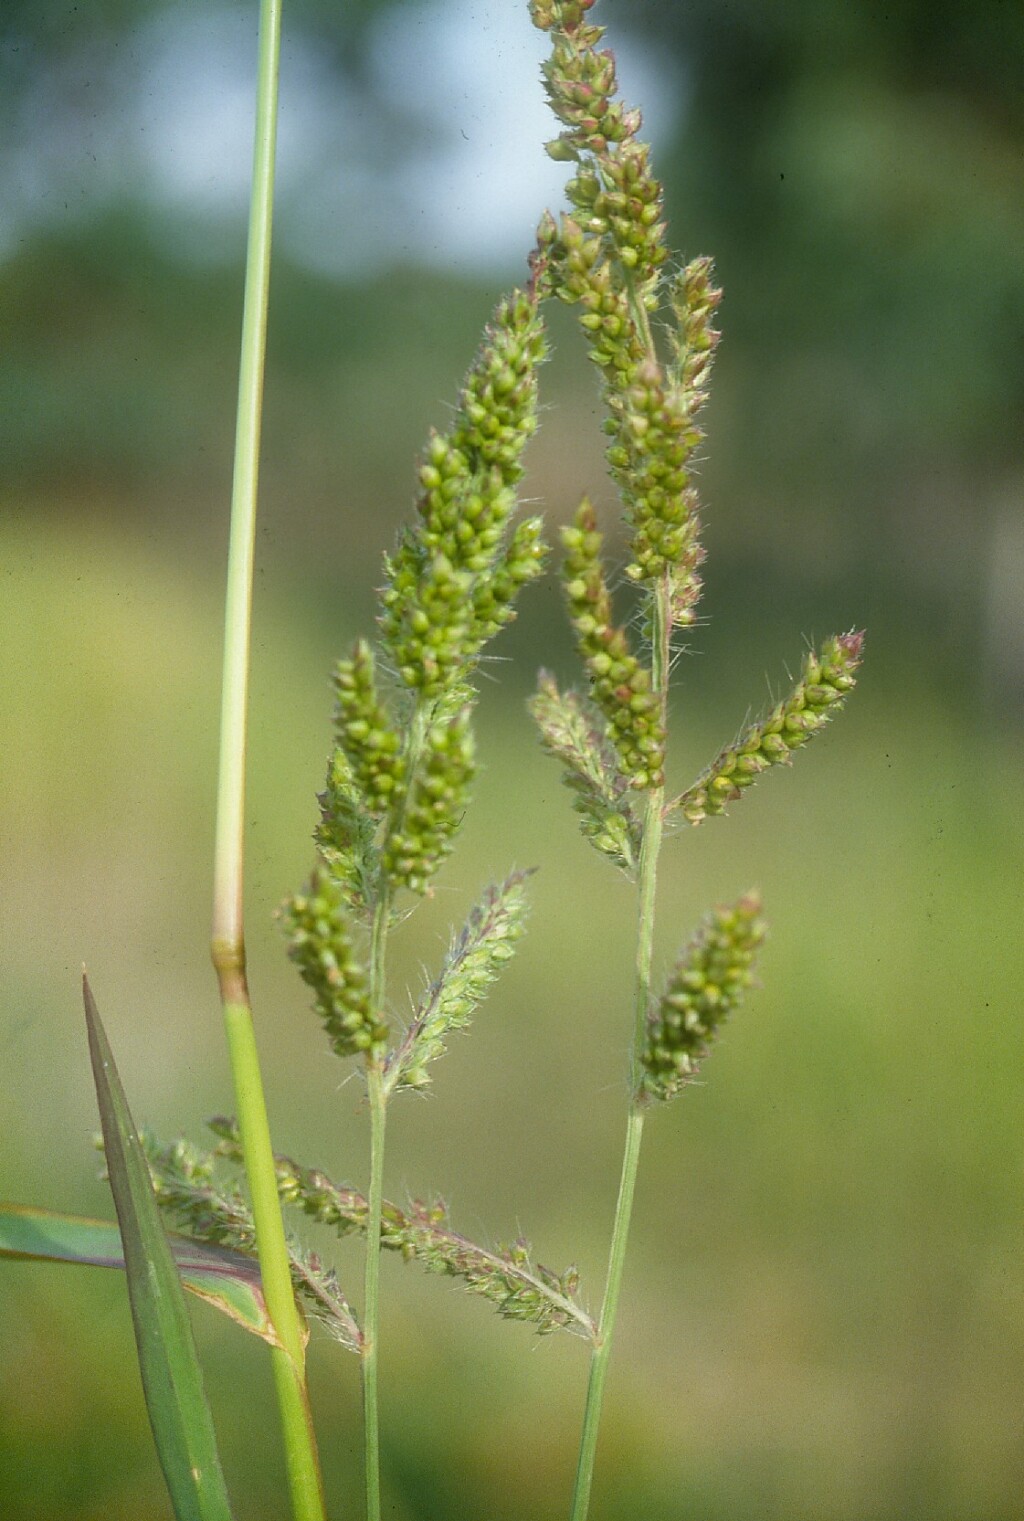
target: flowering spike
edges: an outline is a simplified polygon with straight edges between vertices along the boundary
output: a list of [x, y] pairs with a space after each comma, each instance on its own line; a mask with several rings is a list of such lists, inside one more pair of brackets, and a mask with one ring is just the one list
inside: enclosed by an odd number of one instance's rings
[[854, 684], [862, 653], [864, 632], [852, 632], [826, 640], [819, 655], [811, 649], [805, 658], [801, 678], [791, 693], [763, 718], [746, 728], [734, 745], [723, 750], [692, 786], [668, 805], [667, 814], [678, 811], [689, 823], [697, 824], [707, 817], [724, 813], [727, 804], [737, 798], [764, 771], [773, 765], [790, 763], [792, 753], [816, 734], [839, 710]]
[[301, 977], [314, 992], [316, 1008], [335, 1052], [344, 1058], [385, 1044], [388, 1034], [387, 1025], [370, 1010], [366, 975], [355, 955], [345, 918], [343, 890], [326, 870], [315, 870], [305, 891], [292, 895], [283, 906], [281, 916], [288, 942], [288, 955], [299, 967]]
[[665, 1099], [675, 1094], [695, 1073], [727, 1015], [737, 1006], [753, 979], [752, 964], [766, 933], [759, 896], [751, 892], [730, 906], [719, 906], [709, 915], [679, 958], [658, 1006], [649, 1016], [642, 1062], [641, 1093], [651, 1098]]
[[[574, 1267], [559, 1275], [531, 1262], [529, 1243], [520, 1239], [506, 1247], [482, 1248], [453, 1230], [444, 1201], [436, 1199], [428, 1203], [414, 1199], [406, 1210], [385, 1200], [382, 1209], [381, 1247], [400, 1253], [405, 1261], [416, 1261], [431, 1271], [463, 1279], [468, 1290], [492, 1301], [504, 1318], [529, 1322], [541, 1336], [562, 1328], [591, 1340], [597, 1332], [593, 1321], [577, 1300], [578, 1276]], [[366, 1232], [369, 1210], [367, 1198], [355, 1189], [339, 1186], [320, 1171], [302, 1167], [285, 1156], [275, 1157], [278, 1187], [282, 1203], [300, 1208], [307, 1216], [335, 1230], [339, 1236]], [[239, 1164], [242, 1158], [235, 1122], [219, 1120], [212, 1125], [221, 1140], [217, 1153]]]
[[561, 693], [552, 675], [543, 671], [538, 676], [538, 690], [528, 705], [539, 728], [543, 747], [564, 765], [563, 779], [574, 795], [574, 808], [580, 816], [582, 832], [591, 843], [630, 876], [634, 875], [639, 855], [641, 831], [628, 784], [620, 772], [618, 758], [608, 738], [599, 711], [573, 691]]
[[391, 727], [389, 717], [377, 694], [374, 657], [369, 644], [361, 639], [356, 642], [351, 658], [337, 662], [334, 678], [337, 706], [335, 725], [338, 745], [348, 761], [349, 774], [360, 790], [366, 808], [374, 817], [381, 818], [401, 793], [405, 767], [400, 735]]
[[[547, 215], [539, 226], [535, 273], [539, 292], [576, 305], [593, 361], [601, 371], [607, 408], [608, 463], [633, 531], [627, 575], [636, 582], [666, 582], [672, 626], [692, 625], [700, 589], [700, 525], [690, 464], [703, 434], [694, 419], [706, 396], [706, 384], [717, 336], [711, 322], [721, 294], [712, 284], [710, 260], [698, 259], [668, 277], [662, 187], [651, 171], [649, 146], [638, 139], [641, 118], [613, 98], [618, 87], [613, 55], [598, 47], [603, 29], [587, 25], [579, 5], [540, 3], [533, 6], [534, 23], [552, 34], [552, 53], [543, 70], [552, 110], [566, 128], [558, 142], [578, 167], [566, 188], [572, 211], [557, 224]], [[665, 301], [673, 360], [663, 366], [657, 355], [650, 320]]]
[[538, 572], [541, 553], [538, 524], [521, 528], [508, 546], [508, 526], [515, 507], [523, 447], [536, 428], [536, 371], [546, 352], [536, 295], [517, 291], [500, 303], [465, 382], [453, 427], [447, 434], [433, 433], [419, 471], [420, 493], [416, 525], [406, 531], [393, 558], [386, 562], [387, 582], [381, 596], [383, 635], [401, 681], [427, 701], [439, 696], [474, 663], [484, 642], [513, 616], [512, 602], [521, 585]]
[[561, 530], [566, 553], [563, 568], [566, 594], [579, 649], [585, 660], [594, 700], [607, 720], [608, 736], [619, 756], [621, 773], [633, 788], [644, 790], [659, 786], [663, 779], [664, 731], [650, 673], [630, 651], [624, 630], [613, 625], [611, 603], [601, 562], [602, 535], [597, 531], [595, 510], [585, 497], [577, 513], [574, 525]]
[[389, 1057], [385, 1069], [385, 1090], [404, 1087], [423, 1088], [431, 1081], [426, 1065], [443, 1053], [446, 1033], [466, 1028], [474, 1011], [506, 962], [510, 959], [523, 932], [527, 908], [524, 887], [528, 872], [514, 872], [501, 884], [488, 888], [449, 949], [438, 978], [426, 990], [403, 1042]]
[[474, 773], [474, 748], [469, 706], [463, 706], [453, 715], [431, 725], [425, 737], [423, 756], [403, 815], [389, 836], [384, 849], [384, 864], [392, 887], [405, 886], [420, 894], [426, 893], [429, 881], [451, 850], [451, 841], [465, 810], [469, 785]]

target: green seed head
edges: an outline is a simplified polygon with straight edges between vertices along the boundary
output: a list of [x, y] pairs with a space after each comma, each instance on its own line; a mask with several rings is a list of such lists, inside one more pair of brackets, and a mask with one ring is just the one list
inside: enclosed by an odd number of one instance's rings
[[370, 1010], [366, 974], [355, 954], [345, 914], [345, 893], [326, 869], [315, 870], [306, 888], [286, 901], [280, 915], [287, 936], [289, 957], [298, 965], [301, 976], [314, 993], [315, 1005], [336, 1053], [344, 1057], [384, 1046], [388, 1037], [387, 1025]]
[[736, 1007], [753, 980], [753, 961], [766, 933], [758, 894], [749, 893], [730, 906], [720, 906], [710, 913], [679, 959], [658, 1006], [649, 1017], [642, 1061], [641, 1092], [650, 1098], [667, 1099], [693, 1077], [727, 1015]]

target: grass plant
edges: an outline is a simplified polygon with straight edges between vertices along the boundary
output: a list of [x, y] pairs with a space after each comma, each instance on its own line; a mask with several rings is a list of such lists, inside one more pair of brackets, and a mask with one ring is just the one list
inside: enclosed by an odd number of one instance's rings
[[[359, 1358], [362, 1378], [367, 1521], [383, 1515], [379, 1417], [382, 1249], [455, 1279], [542, 1334], [568, 1329], [590, 1345], [590, 1368], [570, 1517], [582, 1521], [589, 1513], [601, 1412], [623, 1282], [644, 1127], [651, 1111], [691, 1083], [722, 1025], [751, 984], [765, 926], [756, 892], [714, 907], [662, 978], [654, 963], [658, 871], [668, 839], [723, 813], [766, 770], [789, 761], [840, 709], [860, 665], [862, 634], [838, 634], [808, 652], [793, 688], [676, 794], [667, 787], [670, 675], [697, 614], [703, 553], [695, 474], [720, 301], [709, 259], [675, 260], [667, 245], [662, 196], [636, 111], [619, 100], [614, 59], [588, 15], [595, 0], [531, 0], [531, 18], [552, 44], [543, 75], [560, 132], [547, 150], [570, 167], [566, 212], [542, 217], [524, 285], [498, 301], [446, 430], [431, 433], [419, 465], [415, 515], [385, 562], [376, 641], [360, 638], [334, 668], [334, 723], [309, 878], [279, 910], [288, 953], [308, 989], [330, 1050], [362, 1071], [370, 1129], [366, 1192], [272, 1151], [246, 971], [242, 911], [245, 728], [263, 361], [269, 269], [280, 0], [263, 0], [254, 186], [247, 272], [228, 589], [212, 944], [234, 1077], [237, 1117], [213, 1120], [210, 1149], [143, 1138], [157, 1199], [194, 1240], [259, 1262], [266, 1309], [294, 1517], [318, 1521], [326, 1512], [305, 1378], [306, 1314]], [[546, 563], [541, 518], [518, 516], [524, 450], [538, 424], [538, 373], [548, 351], [543, 308], [553, 299], [574, 307], [604, 396], [608, 471], [622, 499], [627, 543], [624, 570], [614, 574], [596, 510], [585, 497], [561, 533], [563, 593], [584, 672], [582, 691], [564, 690], [544, 671], [530, 705], [544, 747], [560, 764], [586, 839], [635, 885], [636, 940], [624, 1150], [602, 1305], [596, 1322], [582, 1304], [575, 1267], [556, 1272], [536, 1262], [525, 1239], [483, 1248], [456, 1231], [440, 1199], [396, 1204], [385, 1196], [387, 1115], [394, 1099], [427, 1088], [450, 1035], [463, 1030], [514, 951], [526, 924], [530, 873], [516, 869], [485, 887], [404, 1025], [395, 1015], [393, 936], [453, 851], [477, 764], [473, 722], [480, 661]], [[362, 1306], [357, 1315], [332, 1268], [285, 1231], [283, 1208], [366, 1242]]]

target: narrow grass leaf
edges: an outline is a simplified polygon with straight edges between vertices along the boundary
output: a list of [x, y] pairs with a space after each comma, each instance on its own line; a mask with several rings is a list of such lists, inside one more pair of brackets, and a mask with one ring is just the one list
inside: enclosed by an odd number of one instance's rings
[[231, 1511], [217, 1452], [216, 1440], [181, 1284], [161, 1221], [144, 1156], [88, 981], [83, 976], [83, 992], [90, 1051], [112, 1193], [119, 1222], [142, 1380], [153, 1433], [177, 1521], [230, 1521]]
[[[119, 1229], [115, 1223], [0, 1202], [0, 1256], [15, 1258], [124, 1269], [124, 1255]], [[257, 1260], [239, 1251], [169, 1234], [168, 1241], [184, 1287], [232, 1319], [244, 1329], [275, 1345], [277, 1340], [265, 1305]]]

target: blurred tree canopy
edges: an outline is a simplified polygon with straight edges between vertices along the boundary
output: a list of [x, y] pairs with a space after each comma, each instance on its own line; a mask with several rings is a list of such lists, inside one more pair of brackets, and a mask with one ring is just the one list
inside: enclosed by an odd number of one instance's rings
[[1001, 0], [783, 0], [766, 7], [755, 0], [654, 0], [634, 8], [634, 23], [688, 60], [692, 89], [689, 119], [670, 173], [678, 198], [732, 273], [729, 309], [766, 365], [795, 345], [832, 343], [874, 389], [880, 444], [889, 428], [920, 428], [922, 444], [1020, 451], [1011, 423], [1024, 399], [1024, 272], [1019, 255], [1024, 229], [1024, 7]]
[[[673, 144], [660, 144], [656, 163], [668, 186], [672, 236], [685, 254], [714, 253], [726, 297], [707, 495], [729, 503], [728, 521], [715, 525], [721, 562], [772, 563], [774, 572], [874, 588], [880, 607], [932, 599], [935, 624], [959, 625], [950, 642], [971, 645], [959, 624], [977, 618], [996, 521], [1019, 491], [1024, 467], [1019, 419], [1024, 392], [1024, 6], [1004, 0], [629, 0], [602, 0], [597, 13], [617, 37], [639, 39], [676, 63], [684, 100]], [[209, 459], [230, 429], [238, 302], [224, 267], [200, 267], [161, 230], [155, 235], [137, 188], [126, 177], [121, 201], [90, 218], [38, 225], [0, 254], [0, 292], [12, 319], [0, 446], [23, 485], [83, 475], [128, 484], [144, 469], [147, 449], [162, 470], [190, 454], [193, 484], [201, 484], [187, 435], [201, 381], [225, 402], [199, 406]], [[46, 180], [46, 117], [57, 114], [62, 134], [90, 130], [141, 27], [190, 13], [166, 0], [97, 0], [76, 7], [50, 0], [7, 0], [0, 13], [0, 118], [9, 178], [25, 163]], [[407, 316], [416, 285], [430, 353], [414, 383], [449, 396], [484, 304], [479, 287], [403, 268], [337, 283], [289, 268], [279, 260], [275, 326], [288, 357], [280, 392], [288, 416], [342, 415], [344, 355], [328, 350], [327, 333], [359, 344], [360, 282], [377, 293], [364, 310], [386, 326], [395, 301]], [[297, 0], [286, 9], [291, 46], [305, 45], [356, 101], [363, 143], [378, 163], [417, 139], [419, 104], [383, 93], [373, 64], [374, 26], [386, 12], [423, 13], [417, 0]], [[194, 342], [187, 375], [179, 339], [186, 326]], [[370, 391], [389, 410], [383, 377]], [[386, 363], [401, 365], [398, 331]], [[827, 516], [828, 548], [813, 541]], [[311, 423], [304, 458], [316, 459]], [[378, 494], [367, 475], [360, 500]], [[451, 322], [426, 316], [440, 304]], [[409, 374], [394, 381], [404, 401]], [[140, 364], [152, 380], [139, 390]]]

